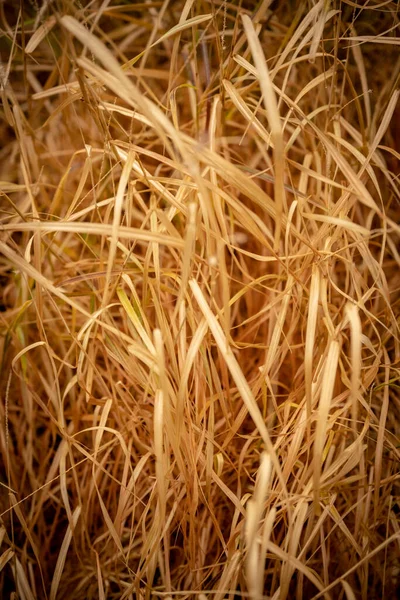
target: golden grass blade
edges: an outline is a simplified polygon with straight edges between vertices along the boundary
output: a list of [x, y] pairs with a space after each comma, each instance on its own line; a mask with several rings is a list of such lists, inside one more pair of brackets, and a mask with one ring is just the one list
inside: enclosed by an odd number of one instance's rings
[[34, 349], [35, 348], [46, 345], [46, 343], [42, 341], [40, 341], [34, 343], [20, 351], [13, 359], [12, 364], [12, 368], [14, 369], [16, 364], [20, 359], [23, 356], [29, 351]]
[[[138, 161], [133, 161], [132, 168], [139, 176], [144, 178], [156, 192], [160, 193], [164, 197], [177, 209], [184, 214], [186, 213], [186, 208], [183, 203], [177, 202], [176, 198], [161, 184], [159, 180], [152, 177], [149, 171], [145, 170], [142, 166]], [[118, 155], [123, 161], [127, 161], [127, 153], [122, 149], [116, 146], [116, 150]], [[136, 114], [136, 118], [138, 118]]]
[[[182, 21], [175, 26], [170, 29], [157, 40], [148, 46], [148, 48], [123, 65], [122, 68], [127, 69], [131, 67], [151, 49], [170, 38], [177, 34], [181, 33], [187, 29], [194, 27], [208, 21], [212, 18], [212, 14], [207, 14], [203, 15], [199, 15], [186, 20]], [[187, 13], [186, 9], [181, 15], [181, 19]], [[191, 3], [185, 3], [189, 8]]]
[[[356, 63], [360, 79], [363, 92], [363, 99], [364, 103], [366, 120], [367, 128], [370, 129], [371, 123], [371, 111], [370, 92], [368, 88], [368, 79], [365, 66], [361, 49], [358, 44], [354, 44], [351, 49]], [[354, 26], [352, 29], [353, 36], [355, 32]]]
[[[1, 241], [0, 242], [0, 252], [10, 260], [23, 272], [34, 279], [46, 289], [70, 305], [78, 311], [82, 310], [79, 305], [69, 298], [63, 293], [62, 289], [55, 286], [25, 260], [22, 258]], [[89, 316], [88, 312], [86, 316]]]
[[110, 516], [99, 489], [96, 483], [96, 488], [97, 496], [106, 527], [109, 533], [121, 555], [124, 556], [124, 550], [121, 541], [121, 539], [117, 532], [113, 522]]
[[230, 561], [225, 564], [225, 567], [221, 577], [217, 585], [216, 590], [214, 597], [217, 600], [222, 600], [227, 597], [228, 592], [233, 593], [235, 589], [235, 579], [237, 576], [237, 568], [241, 558], [241, 554], [240, 551], [236, 551], [233, 555]]
[[[136, 108], [136, 104], [141, 107], [147, 117], [152, 119], [158, 125], [161, 136], [162, 132], [161, 127], [171, 135], [179, 148], [180, 140], [170, 123], [161, 110], [144, 96], [139, 91], [123, 71], [115, 57], [111, 53], [102, 42], [91, 33], [80, 23], [75, 18], [65, 14], [60, 20], [61, 24], [96, 56], [103, 64], [106, 70], [104, 71], [85, 58], [78, 59], [78, 64], [84, 69], [103, 80], [118, 95]], [[163, 136], [165, 142], [169, 148], [168, 140]], [[170, 148], [170, 154], [172, 154], [172, 148]]]
[[192, 291], [212, 333], [219, 349], [236, 384], [239, 392], [249, 413], [253, 420], [265, 444], [274, 466], [284, 488], [281, 476], [281, 469], [273, 447], [264, 421], [246, 380], [233, 353], [228, 344], [221, 327], [210, 309], [198, 284], [194, 279], [189, 282]]
[[156, 475], [158, 494], [159, 517], [161, 522], [164, 522], [166, 509], [165, 502], [166, 498], [165, 479], [165, 468], [163, 444], [164, 430], [164, 397], [163, 390], [157, 389], [155, 400], [154, 425], [154, 449], [156, 461]]
[[185, 238], [185, 244], [183, 252], [182, 267], [182, 279], [180, 297], [177, 302], [177, 310], [180, 310], [180, 305], [186, 292], [189, 278], [191, 273], [191, 267], [194, 255], [196, 234], [197, 226], [196, 222], [197, 218], [197, 204], [191, 203], [188, 207], [188, 220]]
[[320, 515], [320, 508], [319, 504], [321, 471], [323, 462], [323, 451], [326, 440], [326, 434], [328, 417], [330, 409], [335, 382], [338, 363], [340, 350], [339, 342], [335, 340], [331, 340], [329, 344], [328, 352], [324, 368], [324, 373], [322, 383], [321, 394], [318, 407], [314, 447], [314, 473], [313, 477], [314, 493], [314, 509], [316, 514]]
[[10, 492], [10, 501], [12, 505], [12, 508], [16, 515], [23, 529], [32, 549], [39, 566], [40, 574], [43, 584], [43, 575], [42, 571], [40, 567], [40, 562], [38, 549], [36, 543], [35, 543], [27, 523], [23, 515], [21, 507], [18, 503], [16, 498], [14, 494]]
[[103, 43], [92, 34], [87, 29], [84, 25], [80, 23], [73, 17], [69, 15], [65, 15], [61, 17], [60, 22], [63, 26], [96, 56], [106, 67], [113, 75], [119, 74], [120, 70], [120, 66], [118, 62], [106, 48]]
[[115, 198], [114, 213], [111, 235], [111, 240], [107, 266], [105, 289], [103, 297], [102, 306], [107, 304], [110, 294], [109, 285], [110, 287], [111, 272], [114, 266], [114, 262], [117, 246], [121, 218], [125, 192], [129, 179], [135, 157], [134, 152], [130, 151], [125, 162], [119, 182], [117, 193]]
[[350, 304], [346, 304], [346, 313], [350, 324], [351, 332], [351, 393], [352, 415], [352, 424], [355, 435], [357, 431], [358, 411], [358, 397], [361, 375], [361, 368], [362, 360], [361, 353], [362, 347], [361, 336], [362, 334], [361, 321], [358, 310], [356, 305]]
[[346, 219], [335, 217], [328, 215], [317, 215], [309, 213], [303, 213], [304, 218], [313, 220], [318, 222], [327, 223], [331, 224], [338, 227], [342, 227], [351, 232], [356, 233], [364, 237], [368, 237], [370, 235], [370, 231], [366, 228], [360, 225], [354, 223]]
[[[296, 559], [301, 534], [305, 527], [305, 522], [308, 509], [308, 503], [305, 501], [300, 501], [295, 510], [293, 515], [294, 525], [288, 543], [288, 556]], [[280, 599], [285, 600], [288, 596], [290, 582], [295, 571], [295, 567], [289, 558], [288, 562], [284, 563], [281, 573]]]
[[61, 495], [67, 515], [69, 523], [73, 522], [72, 521], [72, 512], [69, 499], [68, 492], [67, 476], [66, 459], [69, 450], [67, 441], [64, 439], [60, 446], [59, 453], [60, 458], [59, 461], [60, 483], [60, 487]]
[[41, 91], [36, 93], [32, 95], [32, 100], [39, 100], [48, 98], [54, 96], [58, 96], [63, 93], [76, 93], [80, 90], [78, 81], [73, 81], [75, 82], [70, 82]]
[[347, 577], [363, 564], [369, 561], [371, 557], [381, 552], [387, 546], [393, 542], [400, 539], [400, 532], [396, 532], [375, 548], [365, 556], [357, 562], [357, 564], [346, 571], [343, 576], [333, 582], [327, 586], [312, 598], [312, 600], [317, 600], [321, 597], [326, 595], [330, 590], [343, 581], [345, 581]]
[[326, 135], [319, 131], [311, 121], [310, 123], [311, 126], [320, 137], [327, 149], [331, 154], [337, 165], [354, 189], [354, 193], [356, 193], [359, 200], [369, 208], [370, 208], [380, 215], [381, 213], [376, 203], [365, 186], [351, 167], [343, 155], [342, 156]]
[[33, 34], [25, 48], [25, 54], [32, 54], [41, 42], [48, 34], [57, 22], [55, 15], [51, 15]]
[[314, 24], [313, 31], [313, 36], [310, 47], [310, 61], [314, 63], [316, 53], [322, 37], [325, 24], [334, 16], [341, 12], [337, 10], [332, 10], [328, 11], [329, 3], [327, 6], [326, 3], [318, 18]]
[[[108, 224], [85, 223], [65, 222], [40, 222], [7, 224], [0, 227], [0, 231], [23, 231], [46, 232], [68, 232], [82, 234], [97, 235], [107, 237], [112, 236], [112, 226]], [[175, 239], [165, 235], [128, 227], [120, 226], [118, 233], [119, 238], [146, 242], [150, 241], [178, 248], [182, 248], [184, 244], [183, 239]]]
[[264, 367], [262, 373], [263, 376], [268, 377], [274, 377], [274, 372], [270, 373], [276, 361], [277, 351], [280, 339], [282, 335], [291, 296], [294, 280], [292, 276], [290, 275], [287, 280], [286, 287], [283, 293], [283, 298], [277, 320], [275, 324]]
[[96, 551], [96, 564], [97, 568], [98, 588], [98, 596], [99, 600], [106, 600], [101, 569], [100, 559], [98, 554]]
[[236, 89], [229, 80], [224, 80], [223, 83], [224, 87], [228, 93], [230, 98], [237, 108], [256, 131], [260, 137], [264, 140], [268, 147], [273, 142], [271, 134], [266, 131], [261, 124], [259, 120], [255, 117], [250, 109], [239, 95]]
[[[321, 591], [319, 595], [323, 595], [326, 600], [331, 600], [331, 597], [328, 592], [324, 587], [322, 583], [318, 577], [314, 574], [313, 570], [304, 565], [302, 562], [295, 557], [291, 556], [274, 543], [269, 540], [267, 547], [270, 553], [271, 552], [284, 562], [286, 562], [293, 568], [301, 573], [310, 580], [317, 589]], [[279, 591], [280, 594], [280, 588]]]
[[[118, 297], [131, 322], [138, 333], [145, 346], [152, 356], [155, 356], [155, 350], [153, 342], [151, 340], [138, 316], [137, 310], [133, 307], [126, 294], [124, 290], [118, 289], [117, 291]], [[137, 302], [135, 306], [138, 306]]]
[[344, 580], [342, 581], [341, 582], [343, 587], [345, 591], [347, 600], [356, 600], [356, 597], [352, 589], [349, 584], [349, 583]]
[[307, 423], [309, 428], [311, 424], [311, 416], [313, 403], [312, 392], [313, 365], [314, 349], [318, 314], [318, 310], [320, 287], [320, 271], [317, 265], [313, 265], [311, 280], [309, 299], [308, 310], [304, 362], [304, 370], [307, 413]]
[[208, 324], [206, 319], [203, 319], [200, 323], [195, 333], [192, 338], [190, 345], [187, 350], [184, 366], [181, 376], [178, 396], [181, 400], [182, 405], [184, 403], [185, 395], [190, 372], [193, 366], [196, 357], [208, 329]]
[[251, 50], [255, 64], [266, 111], [268, 116], [269, 123], [271, 130], [271, 136], [274, 147], [275, 191], [275, 200], [277, 215], [274, 250], [277, 251], [279, 247], [282, 225], [281, 218], [282, 212], [287, 210], [286, 198], [284, 184], [284, 176], [285, 162], [282, 129], [278, 107], [275, 94], [261, 45], [248, 15], [243, 15], [242, 18], [245, 31]]
[[67, 556], [67, 553], [72, 539], [73, 533], [79, 519], [81, 512], [81, 507], [77, 506], [72, 515], [72, 520], [69, 524], [62, 543], [59, 553], [57, 561], [52, 580], [51, 588], [50, 593], [49, 600], [56, 600], [58, 590]]
[[14, 553], [12, 549], [10, 548], [9, 548], [3, 552], [0, 557], [0, 572], [1, 572], [9, 561], [14, 557]]
[[111, 398], [107, 399], [102, 411], [100, 421], [96, 433], [94, 447], [94, 459], [95, 461], [100, 448], [101, 442], [105, 429], [110, 410], [112, 406], [112, 402], [113, 402]]
[[277, 509], [274, 505], [269, 511], [264, 521], [259, 556], [258, 572], [258, 576], [262, 586], [264, 577], [263, 577], [265, 569], [265, 559], [269, 542], [272, 534], [274, 525], [276, 518], [277, 513]]
[[18, 557], [15, 557], [15, 565], [12, 565], [15, 580], [18, 593], [22, 600], [35, 600], [35, 597], [30, 586], [26, 575], [22, 565]]
[[382, 138], [388, 127], [393, 117], [394, 112], [399, 100], [400, 94], [400, 90], [396, 90], [392, 95], [389, 101], [382, 119], [379, 127], [376, 133], [370, 148], [368, 155], [366, 159], [366, 163], [367, 165], [370, 161], [382, 139]]
[[[280, 55], [273, 71], [273, 76], [279, 70], [294, 48], [295, 49], [300, 52], [301, 46], [299, 42], [307, 29], [312, 23], [316, 21], [321, 10], [323, 10], [324, 4], [324, 0], [320, 0], [315, 3], [311, 10], [307, 11], [303, 19], [293, 34], [287, 42], [283, 51]], [[303, 43], [309, 41], [312, 35], [312, 29], [308, 34], [304, 35]]]
[[247, 587], [250, 597], [256, 600], [262, 597], [262, 584], [260, 584], [260, 575], [264, 574], [258, 572], [259, 560], [259, 555], [257, 529], [259, 516], [257, 512], [257, 508], [253, 500], [248, 500], [246, 507], [246, 531], [245, 529], [247, 545], [246, 568]]
[[389, 37], [387, 38], [383, 37], [365, 36], [355, 36], [348, 39], [352, 40], [350, 41], [366, 43], [383, 44], [391, 45], [395, 46], [400, 45], [400, 41], [396, 38]]
[[264, 571], [264, 567], [260, 568], [263, 564], [265, 560], [265, 553], [276, 511], [272, 511], [272, 515], [264, 526], [261, 545], [259, 542], [258, 535], [258, 529], [264, 510], [264, 504], [266, 499], [272, 471], [272, 465], [270, 457], [265, 451], [261, 456], [260, 465], [257, 476], [255, 491], [252, 499], [247, 502], [246, 509], [246, 519], [245, 536], [247, 548], [246, 563], [246, 568], [247, 584], [249, 592], [251, 598], [257, 599], [261, 599], [263, 595]]
[[190, 18], [183, 22], [178, 24], [170, 29], [157, 40], [151, 47], [162, 42], [167, 39], [192, 27], [199, 25], [212, 19], [212, 14], [205, 14], [203, 15], [198, 15], [194, 17]]
[[389, 368], [390, 360], [387, 351], [384, 350], [385, 364], [385, 377], [383, 393], [383, 400], [380, 414], [377, 438], [375, 460], [375, 482], [374, 505], [374, 514], [376, 519], [378, 514], [380, 497], [379, 492], [379, 482], [381, 481], [383, 461], [384, 461], [383, 454], [383, 448], [385, 435], [385, 431], [389, 407]]

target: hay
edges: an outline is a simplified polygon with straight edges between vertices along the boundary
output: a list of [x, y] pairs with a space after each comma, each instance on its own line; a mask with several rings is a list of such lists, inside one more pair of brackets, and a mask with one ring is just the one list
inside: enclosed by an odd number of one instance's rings
[[5, 598], [148, 599], [378, 599], [395, 597], [400, 581], [399, 472], [400, 293], [399, 214], [399, 106], [398, 9], [396, 3], [227, 1], [56, 2], [1, 4], [2, 56], [0, 266], [1, 270], [0, 587]]

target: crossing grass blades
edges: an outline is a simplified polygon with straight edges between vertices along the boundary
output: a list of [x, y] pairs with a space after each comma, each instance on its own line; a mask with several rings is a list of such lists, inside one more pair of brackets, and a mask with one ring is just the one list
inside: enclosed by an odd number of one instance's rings
[[4, 599], [268, 600], [369, 600], [395, 597], [400, 583], [399, 471], [400, 397], [399, 12], [396, 2], [167, 0], [134, 1], [1, 2], [0, 223], [1, 312], [0, 495], [0, 588]]

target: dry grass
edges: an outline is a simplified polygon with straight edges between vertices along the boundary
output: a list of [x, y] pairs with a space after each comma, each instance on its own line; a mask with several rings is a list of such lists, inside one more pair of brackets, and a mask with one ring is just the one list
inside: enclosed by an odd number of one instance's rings
[[396, 2], [300, 2], [181, 0], [134, 2], [57, 0], [0, 4], [2, 62], [0, 263], [1, 277], [0, 584], [3, 598], [150, 599], [375, 599], [394, 598], [400, 582], [399, 470], [400, 430], [399, 72], [398, 8]]

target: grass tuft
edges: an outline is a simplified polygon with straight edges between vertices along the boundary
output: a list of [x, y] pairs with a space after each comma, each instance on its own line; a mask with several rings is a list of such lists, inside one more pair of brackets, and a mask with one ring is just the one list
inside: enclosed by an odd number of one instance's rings
[[1, 2], [0, 217], [0, 395], [0, 596], [8, 599], [85, 599], [311, 600], [367, 600], [397, 597], [400, 587], [400, 357], [399, 14], [396, 2], [292, 2], [205, 0], [177, 0], [133, 2], [56, 0], [52, 2]]

